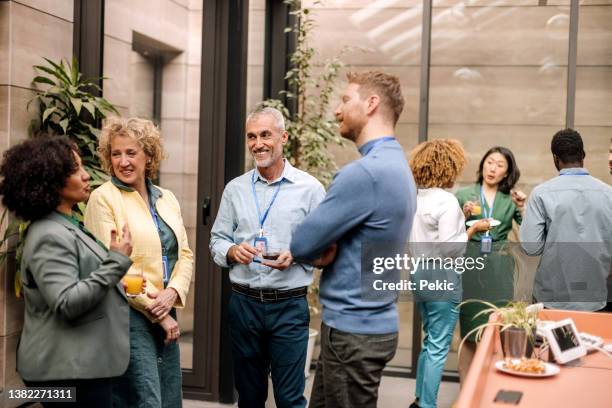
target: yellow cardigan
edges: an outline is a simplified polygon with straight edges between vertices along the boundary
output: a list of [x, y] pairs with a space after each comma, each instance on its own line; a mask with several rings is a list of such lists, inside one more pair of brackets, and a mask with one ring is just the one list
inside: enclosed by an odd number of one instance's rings
[[[110, 240], [110, 230], [115, 229], [120, 237], [124, 223], [128, 224], [132, 236], [133, 250], [130, 258], [134, 261], [132, 268], [141, 268], [147, 280], [147, 292], [154, 293], [163, 289], [162, 248], [157, 229], [145, 202], [137, 191], [123, 191], [108, 181], [96, 189], [91, 195], [87, 205], [84, 220], [86, 228], [108, 247]], [[178, 201], [171, 191], [154, 186], [163, 193], [156, 203], [156, 209], [159, 215], [173, 231], [178, 241], [178, 258], [167, 286], [176, 290], [178, 294], [174, 307], [181, 308], [185, 307], [193, 270], [193, 254], [190, 249]], [[153, 323], [157, 319], [144, 309], [155, 301], [144, 294], [129, 299], [131, 306], [145, 314]]]

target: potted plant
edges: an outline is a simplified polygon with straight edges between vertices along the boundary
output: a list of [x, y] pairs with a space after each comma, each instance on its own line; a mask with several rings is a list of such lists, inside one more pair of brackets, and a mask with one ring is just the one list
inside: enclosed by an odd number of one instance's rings
[[[38, 74], [33, 78], [32, 83], [35, 94], [28, 104], [27, 110], [33, 102], [37, 109], [36, 116], [30, 123], [29, 132], [32, 138], [41, 129], [52, 135], [66, 135], [72, 139], [78, 147], [85, 168], [91, 178], [90, 183], [93, 189], [107, 181], [108, 177], [101, 167], [96, 151], [98, 145], [99, 123], [109, 114], [119, 114], [116, 108], [104, 98], [90, 92], [95, 89], [102, 90], [92, 79], [85, 79], [79, 69], [77, 60], [73, 56], [72, 63], [63, 60], [58, 63], [46, 58], [46, 65], [34, 65]], [[8, 224], [6, 229], [0, 239], [0, 263], [4, 262], [9, 254], [15, 257], [16, 272], [14, 283], [16, 296], [20, 297], [21, 290], [20, 271], [20, 261], [23, 242], [29, 223], [18, 219], [13, 219]], [[76, 214], [81, 217], [85, 207], [85, 203], [79, 203]], [[9, 217], [6, 208], [0, 217], [0, 226]]]
[[493, 303], [481, 300], [470, 299], [461, 303], [459, 306], [469, 303], [480, 303], [489, 307], [479, 312], [474, 318], [487, 314], [496, 314], [487, 322], [482, 324], [468, 332], [461, 342], [459, 348], [459, 354], [464, 343], [472, 334], [476, 333], [476, 341], [478, 342], [487, 327], [492, 326], [499, 328], [502, 350], [505, 358], [512, 358], [531, 357], [535, 340], [536, 327], [539, 308], [522, 301], [512, 301], [501, 307], [497, 306]]

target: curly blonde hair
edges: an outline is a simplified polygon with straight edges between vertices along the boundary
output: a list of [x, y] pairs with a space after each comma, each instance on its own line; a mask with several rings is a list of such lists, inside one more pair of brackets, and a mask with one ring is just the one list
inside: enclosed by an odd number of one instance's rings
[[99, 139], [98, 153], [102, 166], [107, 173], [113, 176], [115, 175], [113, 169], [111, 159], [111, 141], [115, 136], [128, 137], [136, 142], [143, 150], [148, 159], [145, 168], [145, 178], [155, 178], [164, 156], [160, 132], [157, 126], [156, 127], [152, 121], [139, 118], [131, 118], [111, 117], [106, 119]]
[[417, 186], [421, 188], [431, 188], [435, 187], [444, 188], [452, 186], [466, 164], [465, 153], [460, 141], [453, 139], [436, 139], [419, 144], [411, 153], [410, 165]]

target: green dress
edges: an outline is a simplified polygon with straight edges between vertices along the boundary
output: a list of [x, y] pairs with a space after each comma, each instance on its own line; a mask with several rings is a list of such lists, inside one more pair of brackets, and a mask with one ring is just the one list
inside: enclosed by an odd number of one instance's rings
[[[523, 221], [520, 211], [509, 195], [498, 191], [494, 200], [492, 217], [502, 223], [490, 231], [493, 242], [493, 251], [485, 257], [485, 267], [481, 270], [470, 270], [465, 272], [462, 277], [463, 291], [463, 300], [472, 299], [477, 299], [489, 301], [498, 305], [502, 305], [513, 298], [514, 290], [514, 258], [506, 251], [507, 243], [507, 237], [512, 228], [513, 219], [519, 224]], [[460, 329], [462, 338], [473, 329], [479, 325], [488, 321], [488, 315], [484, 315], [474, 318], [478, 312], [489, 307], [476, 303], [471, 303], [462, 306], [460, 312]], [[474, 196], [480, 197], [481, 191], [481, 184], [475, 184], [458, 190], [456, 196], [462, 209], [465, 202], [472, 201]], [[481, 233], [475, 233], [468, 244], [466, 256], [475, 258], [481, 256], [480, 249]], [[489, 212], [488, 203], [483, 203], [481, 215], [471, 217], [467, 220], [483, 219], [485, 211]], [[468, 338], [475, 342], [475, 332]]]

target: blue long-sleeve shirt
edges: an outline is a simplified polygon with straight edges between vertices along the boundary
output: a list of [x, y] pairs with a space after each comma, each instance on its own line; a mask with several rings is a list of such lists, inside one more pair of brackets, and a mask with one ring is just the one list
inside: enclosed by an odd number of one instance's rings
[[402, 251], [410, 233], [416, 206], [416, 191], [415, 184], [402, 147], [394, 140], [382, 142], [375, 140], [363, 145], [359, 150], [363, 157], [347, 165], [337, 173], [325, 198], [317, 208], [310, 213], [294, 232], [291, 244], [291, 252], [296, 259], [313, 260], [320, 256], [325, 249], [334, 243], [338, 242], [338, 250], [334, 262], [326, 267], [321, 276], [320, 289], [320, 300], [323, 306], [323, 321], [326, 325], [351, 333], [374, 334], [398, 332], [398, 317], [395, 298], [387, 298], [380, 300], [362, 300], [361, 261], [362, 244], [392, 242], [400, 244]]

